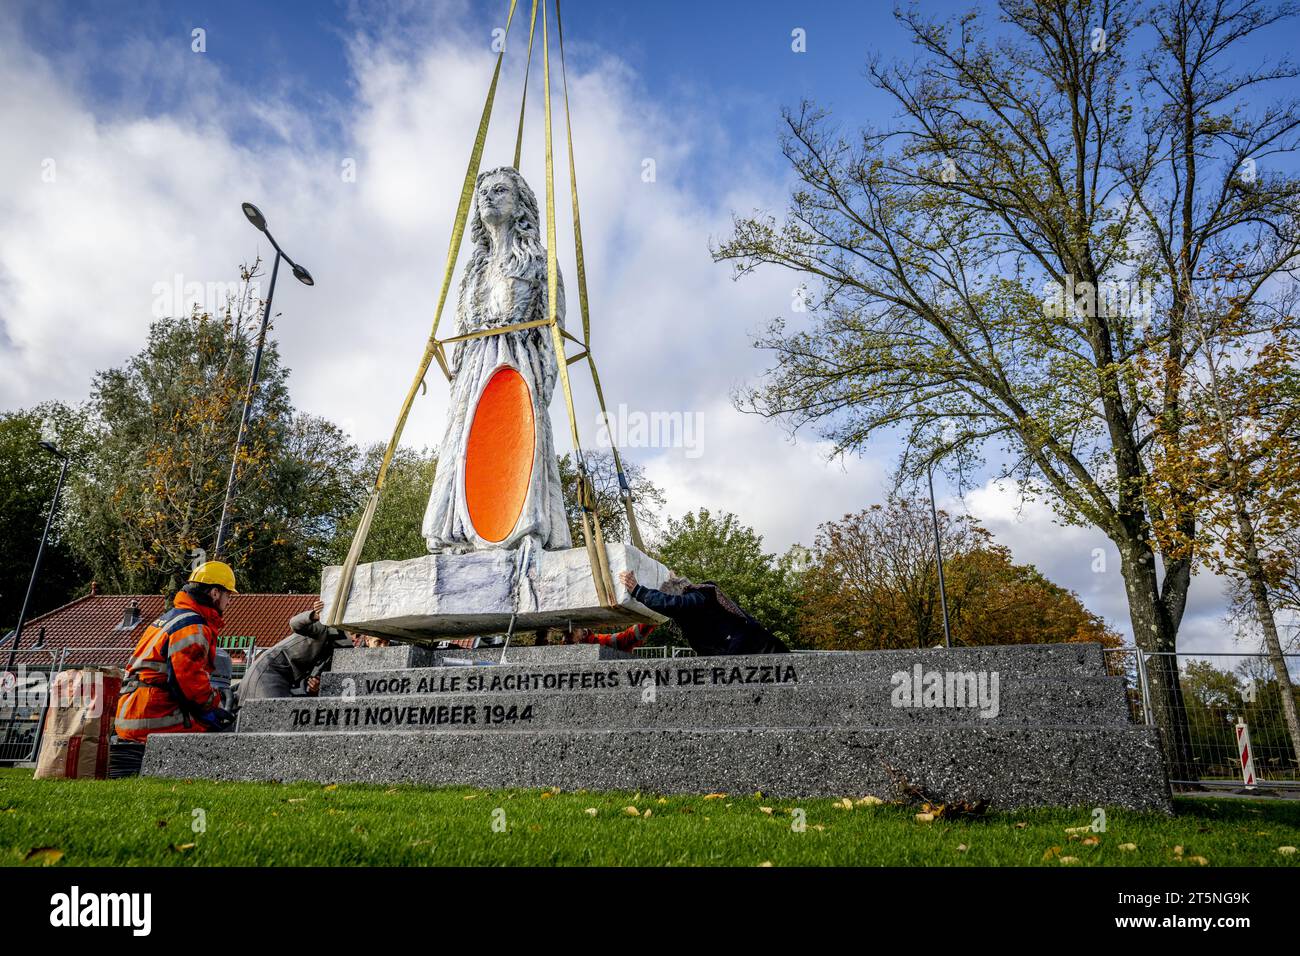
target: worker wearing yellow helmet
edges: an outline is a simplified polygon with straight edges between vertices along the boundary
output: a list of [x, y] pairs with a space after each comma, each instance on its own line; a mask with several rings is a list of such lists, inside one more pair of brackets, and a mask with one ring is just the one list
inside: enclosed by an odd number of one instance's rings
[[115, 727], [118, 738], [143, 743], [152, 733], [198, 732], [225, 729], [234, 719], [223, 707], [221, 692], [212, 685], [218, 640], [230, 596], [238, 593], [233, 568], [220, 561], [208, 561], [196, 567], [182, 590], [175, 597], [172, 608], [146, 629], [134, 651], [118, 708]]

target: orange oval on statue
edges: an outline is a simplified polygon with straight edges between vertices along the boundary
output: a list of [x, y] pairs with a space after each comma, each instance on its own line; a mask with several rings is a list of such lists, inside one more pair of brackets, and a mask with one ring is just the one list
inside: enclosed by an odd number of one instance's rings
[[505, 541], [517, 523], [527, 498], [532, 472], [536, 438], [532, 397], [527, 383], [515, 368], [506, 365], [493, 374], [481, 392], [468, 435], [464, 467], [466, 503], [470, 519], [479, 537], [490, 542]]

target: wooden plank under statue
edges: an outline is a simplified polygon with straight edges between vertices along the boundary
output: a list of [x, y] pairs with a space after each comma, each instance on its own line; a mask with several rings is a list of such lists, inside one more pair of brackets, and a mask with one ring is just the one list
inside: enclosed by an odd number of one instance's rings
[[[451, 353], [451, 396], [436, 475], [422, 529], [431, 554], [408, 561], [382, 561], [357, 567], [342, 626], [417, 643], [447, 636], [483, 634], [506, 630], [514, 613], [516, 630], [573, 624], [600, 627], [663, 619], [631, 598], [616, 580], [620, 570], [632, 570], [641, 582], [654, 587], [667, 576], [666, 568], [630, 545], [607, 542], [606, 555], [615, 586], [614, 607], [602, 606], [593, 581], [589, 551], [574, 546], [566, 511], [549, 411], [560, 373], [550, 328], [545, 325], [494, 334], [481, 334], [504, 327], [547, 320], [547, 254], [541, 235], [537, 201], [530, 187], [512, 166], [485, 171], [477, 179], [468, 233], [473, 247], [459, 287], [456, 337]], [[325, 568], [321, 591], [327, 605], [334, 600], [340, 568]], [[564, 322], [564, 289], [559, 282], [555, 315]]]

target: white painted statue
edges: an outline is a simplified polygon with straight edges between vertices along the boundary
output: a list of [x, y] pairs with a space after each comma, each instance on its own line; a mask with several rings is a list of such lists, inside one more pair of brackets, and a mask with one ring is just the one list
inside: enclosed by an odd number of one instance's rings
[[[548, 410], [558, 373], [551, 331], [544, 326], [453, 343], [450, 361], [453, 377], [446, 430], [440, 448], [435, 479], [422, 530], [431, 553], [459, 553], [489, 549], [565, 549], [572, 548]], [[456, 335], [547, 318], [547, 266], [536, 197], [522, 177], [510, 166], [482, 172], [476, 183], [470, 229], [473, 251], [459, 286]], [[561, 280], [556, 314], [563, 323], [565, 299]]]

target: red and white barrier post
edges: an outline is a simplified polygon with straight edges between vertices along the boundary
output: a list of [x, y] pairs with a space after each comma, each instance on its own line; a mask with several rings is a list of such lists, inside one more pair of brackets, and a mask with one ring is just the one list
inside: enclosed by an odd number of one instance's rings
[[1240, 765], [1244, 784], [1248, 787], [1255, 786], [1256, 778], [1249, 732], [1248, 728], [1244, 720], [1239, 719], [1235, 727]]

